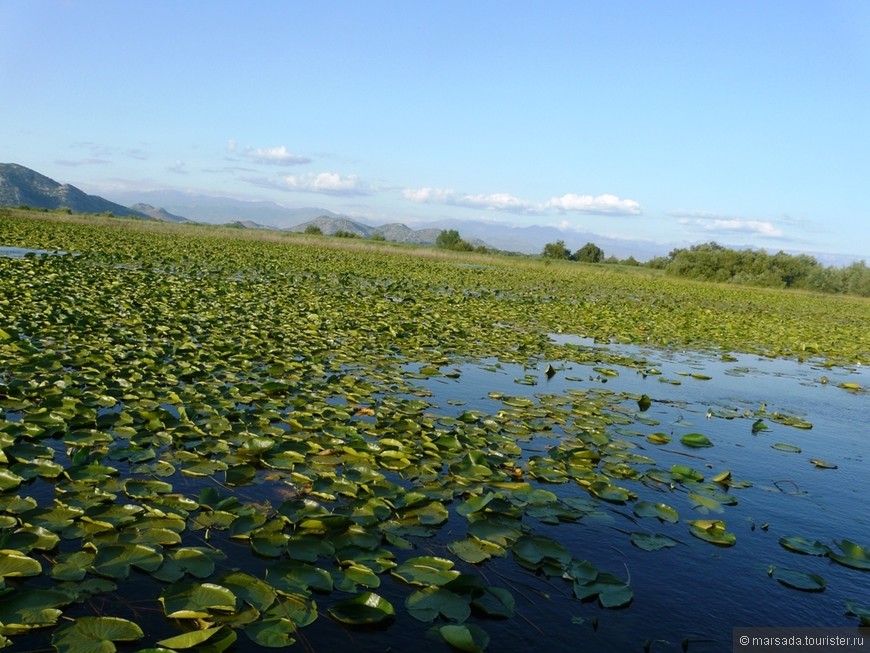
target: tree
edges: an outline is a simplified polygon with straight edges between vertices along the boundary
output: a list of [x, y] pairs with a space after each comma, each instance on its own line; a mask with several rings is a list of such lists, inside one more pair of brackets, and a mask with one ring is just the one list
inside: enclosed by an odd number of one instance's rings
[[578, 262], [599, 263], [604, 260], [604, 251], [596, 245], [590, 242], [588, 242], [576, 252], [574, 257]]
[[546, 243], [542, 251], [542, 257], [549, 259], [561, 259], [566, 260], [570, 258], [570, 251], [567, 249], [563, 240], [559, 240], [552, 243]]
[[436, 238], [436, 246], [445, 249], [455, 249], [459, 242], [462, 240], [459, 234], [454, 228], [450, 230], [442, 230]]
[[322, 229], [318, 226], [314, 225], [309, 225], [305, 228], [304, 233], [308, 235], [323, 235]]
[[469, 251], [473, 250], [473, 246], [466, 241], [462, 239], [458, 231], [453, 229], [449, 230], [442, 230], [436, 238], [436, 246], [440, 248], [458, 251]]

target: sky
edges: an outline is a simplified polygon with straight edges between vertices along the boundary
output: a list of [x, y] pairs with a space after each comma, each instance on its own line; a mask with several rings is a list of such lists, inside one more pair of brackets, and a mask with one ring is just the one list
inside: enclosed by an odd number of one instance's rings
[[376, 223], [479, 219], [518, 225], [547, 225], [619, 238], [682, 244], [715, 241], [726, 245], [833, 254], [870, 260], [870, 3], [865, 0], [675, 1], [624, 0], [542, 1], [227, 1], [0, 0], [0, 162], [20, 163], [50, 177], [108, 197], [117, 191], [166, 189], [277, 202], [288, 207], [318, 206]]

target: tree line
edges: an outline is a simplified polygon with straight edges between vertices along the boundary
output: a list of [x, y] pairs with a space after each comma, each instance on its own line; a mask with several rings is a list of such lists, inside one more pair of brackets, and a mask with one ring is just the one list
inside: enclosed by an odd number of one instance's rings
[[621, 260], [611, 256], [606, 258], [602, 249], [589, 242], [572, 254], [561, 240], [544, 245], [541, 255], [546, 259], [560, 259], [584, 262], [629, 265], [661, 270], [668, 275], [697, 280], [781, 288], [791, 288], [830, 293], [870, 296], [870, 269], [863, 260], [844, 267], [826, 267], [809, 254], [792, 255], [781, 251], [771, 255], [763, 250], [734, 250], [712, 242], [673, 250], [666, 256], [654, 258], [642, 264], [632, 257]]

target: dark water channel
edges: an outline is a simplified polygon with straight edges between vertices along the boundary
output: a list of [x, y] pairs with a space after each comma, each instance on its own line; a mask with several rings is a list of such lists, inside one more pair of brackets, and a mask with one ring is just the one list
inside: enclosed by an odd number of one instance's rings
[[[844, 539], [870, 546], [869, 394], [837, 387], [846, 382], [870, 389], [870, 373], [866, 368], [828, 369], [821, 365], [746, 356], [720, 358], [619, 346], [618, 350], [628, 357], [647, 362], [640, 368], [606, 365], [616, 376], [601, 375], [593, 365], [552, 363], [557, 373], [548, 379], [543, 364], [532, 370], [517, 366], [465, 365], [456, 379], [436, 379], [425, 384], [443, 409], [448, 399], [464, 398], [463, 410], [498, 411], [500, 404], [488, 396], [493, 391], [511, 395], [558, 395], [574, 390], [614, 392], [613, 403], [628, 410], [637, 403], [623, 395], [648, 395], [652, 404], [641, 416], [658, 424], [634, 422], [620, 435], [664, 470], [677, 463], [711, 473], [727, 470], [750, 487], [731, 490], [739, 503], [724, 507], [721, 515], [690, 510], [678, 489], [670, 496], [637, 484], [631, 487], [641, 499], [666, 502], [678, 508], [682, 522], [688, 519], [722, 519], [736, 536], [736, 546], [720, 547], [691, 537], [684, 524], [658, 524], [648, 519], [633, 521], [630, 506], [605, 506], [605, 516], [541, 530], [566, 545], [576, 557], [590, 559], [598, 567], [629, 578], [636, 598], [626, 609], [601, 611], [554, 591], [548, 599], [517, 603], [525, 617], [546, 632], [547, 649], [557, 651], [641, 650], [645, 642], [654, 651], [730, 651], [731, 629], [738, 626], [856, 626], [858, 618], [846, 615], [846, 600], [870, 606], [870, 572], [841, 566], [826, 558], [789, 552], [778, 543], [781, 537], [798, 535], [830, 545]], [[822, 592], [803, 592], [782, 585], [769, 575], [771, 566], [820, 575], [827, 584]], [[680, 546], [649, 552], [631, 545], [624, 532], [641, 530], [660, 532], [680, 541]], [[524, 635], [493, 632], [493, 650], [528, 650], [535, 645], [535, 632], [522, 623]], [[799, 428], [767, 419], [765, 431], [752, 432], [758, 409], [812, 423], [812, 428]], [[691, 449], [679, 443], [681, 434], [700, 431], [714, 443], [711, 448]], [[545, 486], [562, 497], [586, 494], [573, 483]], [[671, 443], [661, 446], [651, 444], [642, 436], [655, 432], [669, 434]], [[795, 446], [801, 453], [774, 449], [776, 442]], [[837, 468], [819, 468], [809, 459], [820, 459]], [[590, 344], [564, 337], [562, 343]]]

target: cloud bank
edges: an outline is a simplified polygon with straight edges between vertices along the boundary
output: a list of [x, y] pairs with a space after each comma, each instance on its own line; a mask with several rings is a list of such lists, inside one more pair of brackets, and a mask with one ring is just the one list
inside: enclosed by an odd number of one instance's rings
[[706, 211], [687, 211], [679, 210], [671, 213], [673, 217], [678, 217], [678, 223], [684, 225], [697, 228], [699, 230], [712, 235], [724, 233], [745, 234], [767, 238], [781, 238], [785, 236], [784, 232], [771, 222], [730, 217]]
[[443, 204], [474, 209], [497, 210], [522, 214], [540, 214], [555, 210], [561, 213], [570, 212], [604, 215], [637, 215], [642, 212], [640, 204], [634, 200], [622, 199], [608, 194], [596, 196], [569, 193], [559, 197], [554, 197], [542, 204], [523, 199], [507, 193], [483, 194], [465, 194], [448, 189], [424, 187], [417, 189], [406, 189], [401, 193], [406, 200], [420, 203]]
[[[313, 162], [310, 158], [292, 153], [283, 145], [270, 148], [245, 148], [244, 155], [254, 162], [259, 164], [288, 166], [305, 164]], [[228, 148], [231, 152], [235, 151], [236, 145], [234, 141], [231, 141]]]
[[569, 193], [562, 196], [552, 198], [543, 205], [548, 208], [553, 208], [561, 212], [573, 211], [582, 213], [612, 215], [639, 215], [642, 211], [639, 203], [629, 199], [621, 199], [616, 196], [609, 194], [594, 196]]
[[305, 192], [348, 197], [370, 195], [372, 191], [370, 187], [365, 184], [355, 175], [342, 176], [336, 173], [323, 172], [304, 175], [288, 175], [281, 178], [275, 186], [283, 190], [290, 191]]

